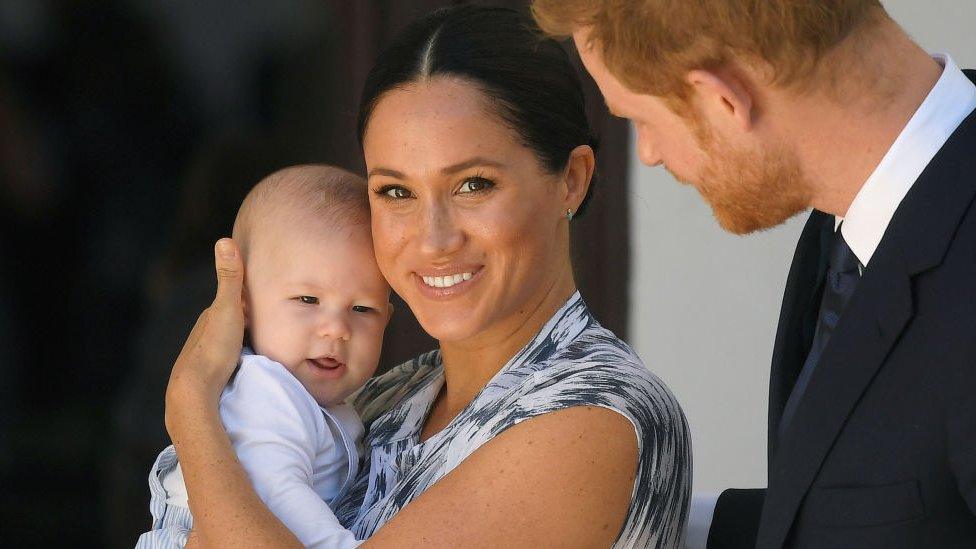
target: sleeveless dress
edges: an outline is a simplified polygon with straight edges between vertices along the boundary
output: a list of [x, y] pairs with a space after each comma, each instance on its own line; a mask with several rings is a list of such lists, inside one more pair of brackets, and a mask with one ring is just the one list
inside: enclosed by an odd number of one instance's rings
[[439, 351], [428, 352], [369, 381], [353, 400], [366, 426], [360, 473], [351, 488], [332, 505], [340, 522], [360, 539], [365, 539], [485, 443], [508, 428], [535, 416], [576, 406], [594, 406], [612, 409], [627, 418], [635, 428], [639, 449], [638, 468], [628, 514], [614, 547], [640, 547], [675, 548], [681, 545], [687, 517], [691, 483], [691, 454], [689, 430], [683, 413], [669, 389], [644, 366], [632, 349], [595, 321], [577, 292], [563, 305], [532, 340], [505, 365], [463, 411], [448, 426], [422, 443], [419, 439], [422, 426], [445, 380]]

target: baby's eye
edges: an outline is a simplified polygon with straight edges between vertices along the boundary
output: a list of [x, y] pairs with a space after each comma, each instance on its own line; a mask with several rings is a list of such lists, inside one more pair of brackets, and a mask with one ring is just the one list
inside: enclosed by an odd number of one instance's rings
[[352, 307], [353, 311], [359, 313], [368, 313], [374, 311], [374, 309], [370, 307], [366, 306], [358, 305], [356, 305]]
[[488, 190], [494, 187], [494, 183], [487, 179], [480, 177], [475, 177], [464, 180], [457, 193], [461, 194], [482, 191]]
[[304, 295], [297, 298], [303, 303], [311, 305], [315, 305], [319, 304], [319, 300], [317, 297]]
[[410, 191], [403, 187], [398, 185], [387, 185], [378, 190], [377, 193], [385, 198], [398, 199], [406, 199], [412, 197]]

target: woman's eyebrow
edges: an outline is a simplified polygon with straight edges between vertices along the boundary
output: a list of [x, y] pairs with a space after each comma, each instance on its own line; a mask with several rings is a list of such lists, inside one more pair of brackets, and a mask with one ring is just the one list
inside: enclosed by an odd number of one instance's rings
[[483, 166], [500, 168], [505, 166], [501, 163], [484, 157], [473, 157], [473, 158], [445, 167], [440, 171], [445, 175], [449, 175], [476, 166]]
[[[505, 168], [504, 164], [487, 158], [478, 156], [446, 167], [441, 170], [442, 175], [450, 175], [475, 166], [482, 166], [500, 168]], [[401, 172], [388, 168], [378, 167], [368, 171], [367, 178], [381, 175], [403, 180], [407, 177]]]
[[398, 179], [407, 179], [403, 173], [392, 169], [379, 167], [371, 170], [367, 173], [367, 178], [370, 178], [374, 176], [381, 175], [392, 177]]

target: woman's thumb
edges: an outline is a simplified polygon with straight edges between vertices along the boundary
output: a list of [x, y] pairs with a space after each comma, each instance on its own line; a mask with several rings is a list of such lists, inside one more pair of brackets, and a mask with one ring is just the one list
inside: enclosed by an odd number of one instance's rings
[[214, 302], [214, 307], [228, 307], [240, 310], [241, 305], [244, 271], [241, 257], [235, 242], [229, 238], [222, 238], [215, 245], [215, 260], [217, 280], [217, 290]]

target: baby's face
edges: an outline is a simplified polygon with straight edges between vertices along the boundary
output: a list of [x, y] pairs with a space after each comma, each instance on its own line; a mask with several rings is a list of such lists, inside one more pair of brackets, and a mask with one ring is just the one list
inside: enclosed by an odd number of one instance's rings
[[384, 331], [392, 309], [389, 300], [389, 286], [378, 270], [373, 253], [368, 226], [354, 226], [337, 230], [307, 227], [274, 230], [256, 239], [246, 267], [246, 313], [251, 342], [256, 352], [283, 364], [304, 386], [321, 406], [337, 404], [362, 385], [375, 372], [381, 349]]

